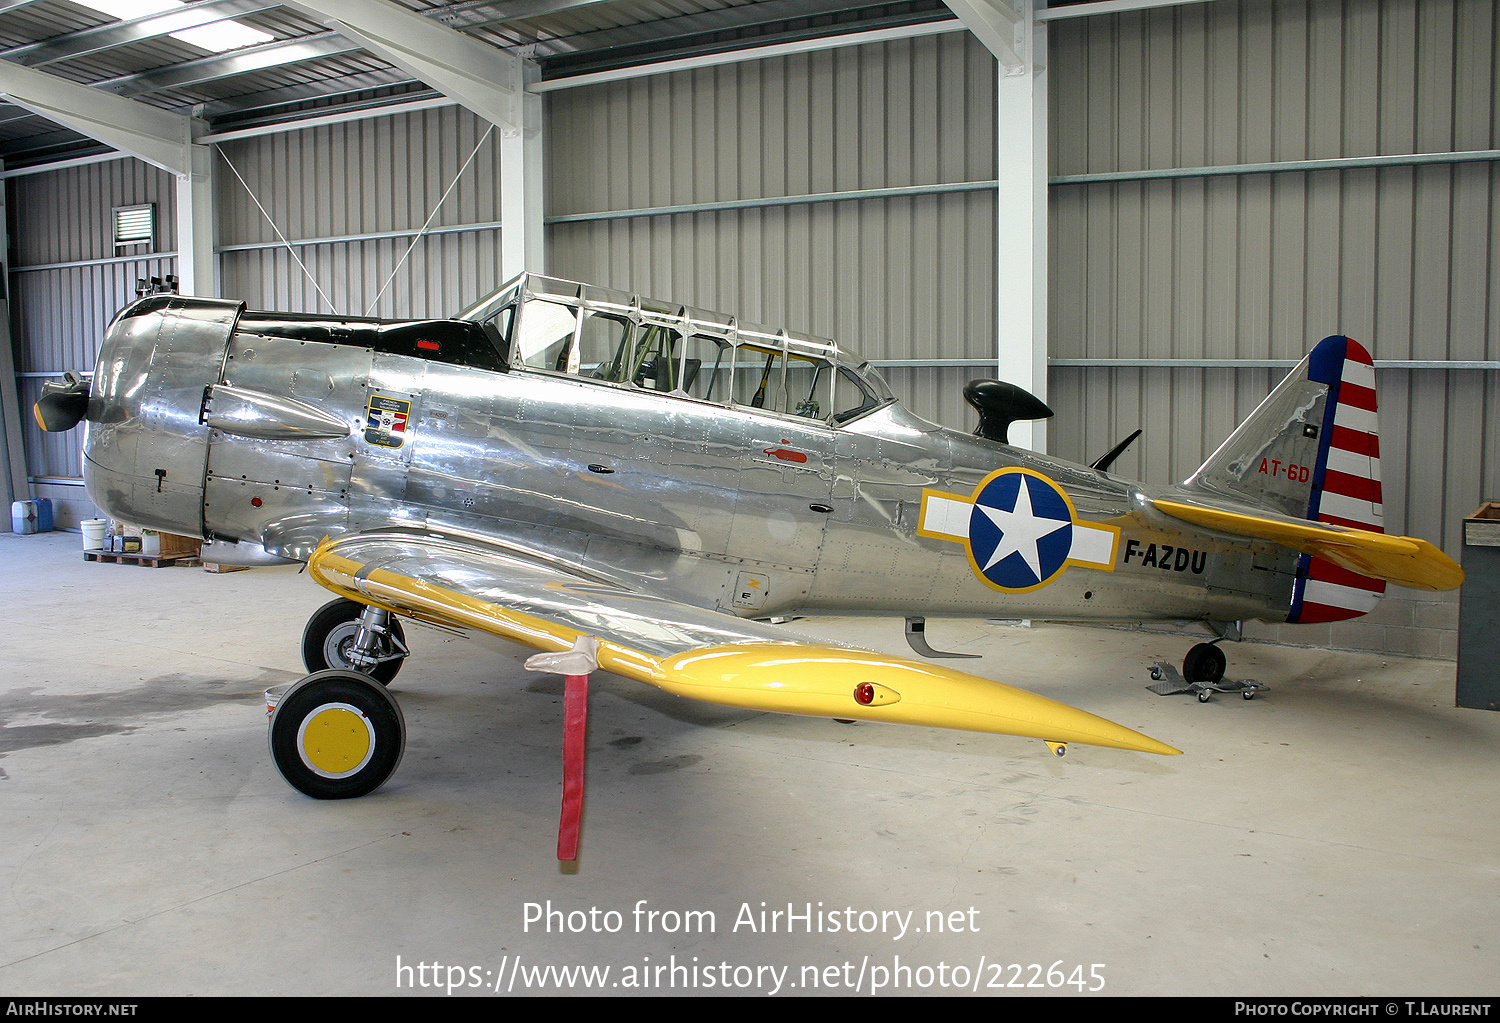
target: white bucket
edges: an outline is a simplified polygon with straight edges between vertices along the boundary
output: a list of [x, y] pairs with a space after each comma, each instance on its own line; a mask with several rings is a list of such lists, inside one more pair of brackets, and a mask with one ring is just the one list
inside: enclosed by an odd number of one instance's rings
[[272, 716], [279, 701], [291, 687], [290, 683], [269, 688], [264, 692], [268, 717]]
[[108, 519], [100, 518], [82, 520], [80, 524], [82, 531], [82, 544], [84, 550], [98, 550], [103, 548]]

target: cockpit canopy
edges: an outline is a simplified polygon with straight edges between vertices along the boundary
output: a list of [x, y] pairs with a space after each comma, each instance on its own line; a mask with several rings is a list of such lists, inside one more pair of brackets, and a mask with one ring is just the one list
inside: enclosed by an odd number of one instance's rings
[[707, 402], [748, 407], [779, 414], [823, 420], [833, 424], [845, 423], [894, 400], [885, 382], [872, 368], [830, 340], [739, 321], [726, 315], [535, 274], [524, 274], [490, 297], [460, 314], [458, 319], [478, 323], [511, 368], [577, 376], [629, 388], [647, 389]]

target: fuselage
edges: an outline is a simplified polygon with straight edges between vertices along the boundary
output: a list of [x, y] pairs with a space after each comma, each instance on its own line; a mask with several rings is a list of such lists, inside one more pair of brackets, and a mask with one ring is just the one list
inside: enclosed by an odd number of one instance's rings
[[[846, 372], [857, 406], [825, 414], [848, 400], [814, 374], [809, 396], [764, 400], [771, 371], [748, 365], [773, 343], [725, 345], [750, 371], [714, 396], [705, 359], [637, 360], [629, 373], [562, 358], [544, 364], [480, 319], [402, 324], [247, 312], [237, 303], [160, 296], [135, 303], [113, 323], [97, 364], [89, 406], [85, 477], [94, 503], [116, 518], [163, 530], [258, 545], [271, 554], [303, 561], [325, 537], [387, 529], [438, 532], [509, 547], [620, 583], [747, 617], [813, 613], [935, 615], [1076, 620], [1285, 618], [1296, 555], [1184, 526], [1152, 510], [1148, 499], [1171, 494], [1078, 465], [936, 426], [917, 417], [852, 370]], [[1051, 533], [1006, 566], [984, 569], [983, 515], [973, 510], [974, 537], [963, 519], [998, 473], [1038, 516], [1055, 494]], [[790, 388], [797, 368], [789, 362], [777, 378]], [[819, 356], [833, 377], [839, 357]]]

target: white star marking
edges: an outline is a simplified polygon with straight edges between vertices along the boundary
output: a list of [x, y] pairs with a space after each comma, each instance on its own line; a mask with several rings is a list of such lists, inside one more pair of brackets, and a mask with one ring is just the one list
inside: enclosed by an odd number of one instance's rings
[[1001, 541], [982, 570], [986, 571], [1013, 553], [1019, 553], [1038, 580], [1042, 578], [1037, 541], [1069, 525], [1069, 521], [1036, 517], [1032, 510], [1028, 484], [1023, 476], [1012, 512], [981, 504], [977, 506], [1002, 532]]

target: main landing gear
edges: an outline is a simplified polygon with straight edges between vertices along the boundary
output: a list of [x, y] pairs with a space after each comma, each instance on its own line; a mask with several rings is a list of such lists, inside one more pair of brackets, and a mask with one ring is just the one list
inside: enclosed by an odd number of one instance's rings
[[403, 661], [409, 652], [404, 641], [404, 632], [398, 620], [385, 610], [341, 598], [324, 605], [311, 617], [304, 631], [302, 653], [308, 672], [316, 672], [331, 668], [348, 669], [366, 674], [382, 685], [388, 685], [399, 672]]
[[1219, 626], [1211, 624], [1221, 634], [1213, 641], [1193, 645], [1184, 659], [1181, 673], [1176, 667], [1165, 661], [1155, 662], [1150, 669], [1151, 677], [1157, 684], [1146, 687], [1151, 691], [1162, 696], [1193, 692], [1200, 702], [1208, 702], [1214, 693], [1238, 693], [1247, 701], [1269, 688], [1256, 680], [1224, 680], [1227, 663], [1226, 656], [1216, 644], [1225, 639], [1240, 639], [1239, 623], [1229, 623]]
[[311, 617], [304, 633], [302, 651], [309, 673], [277, 700], [270, 722], [270, 748], [275, 765], [290, 785], [307, 795], [324, 800], [362, 796], [383, 784], [399, 765], [405, 746], [405, 723], [400, 707], [385, 687], [396, 676], [408, 652], [400, 624], [388, 611], [341, 598], [322, 607]]

